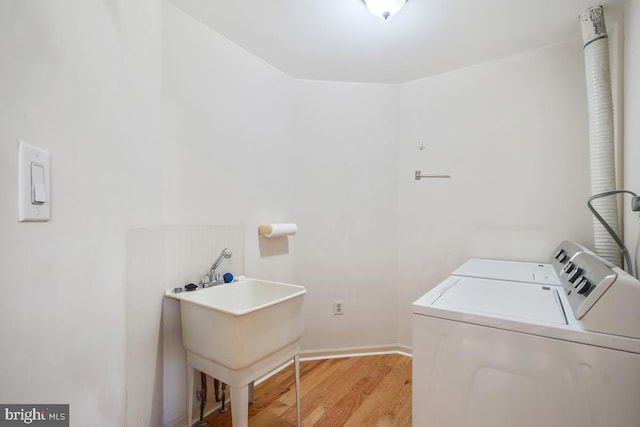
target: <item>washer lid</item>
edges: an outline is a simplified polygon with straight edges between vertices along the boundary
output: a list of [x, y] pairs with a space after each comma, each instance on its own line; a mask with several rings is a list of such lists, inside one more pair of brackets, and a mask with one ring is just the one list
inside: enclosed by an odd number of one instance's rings
[[549, 323], [566, 325], [567, 321], [556, 288], [537, 284], [519, 283], [515, 284], [507, 281], [461, 277], [441, 289], [440, 295], [433, 299], [431, 305], [442, 309], [479, 314], [507, 319]]
[[453, 272], [453, 275], [494, 279], [555, 285], [561, 284], [552, 265], [550, 264], [483, 259], [472, 258], [465, 263]]

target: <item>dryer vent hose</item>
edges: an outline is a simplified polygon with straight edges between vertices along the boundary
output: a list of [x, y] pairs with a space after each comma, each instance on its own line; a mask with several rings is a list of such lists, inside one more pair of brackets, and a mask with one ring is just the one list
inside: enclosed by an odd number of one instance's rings
[[[588, 104], [591, 178], [591, 191], [593, 195], [616, 190], [615, 159], [612, 92], [609, 59], [609, 48], [602, 5], [588, 9], [580, 15], [580, 20], [584, 45], [585, 65]], [[622, 267], [621, 254], [617, 244], [611, 236], [595, 217], [593, 223], [595, 252], [617, 266]], [[615, 197], [593, 200], [593, 204], [602, 217], [616, 233], [619, 233], [617, 201]]]

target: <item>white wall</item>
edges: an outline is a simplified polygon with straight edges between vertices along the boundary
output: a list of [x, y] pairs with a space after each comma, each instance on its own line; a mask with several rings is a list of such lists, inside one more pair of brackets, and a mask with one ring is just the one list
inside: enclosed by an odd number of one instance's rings
[[[160, 223], [162, 186], [153, 178], [159, 175], [161, 158], [157, 150], [160, 97], [160, 10], [156, 1], [55, 1], [0, 1], [0, 211], [0, 281], [4, 294], [0, 301], [0, 336], [4, 337], [0, 358], [0, 401], [4, 403], [70, 403], [70, 425], [115, 426], [125, 424], [125, 229]], [[17, 142], [19, 138], [51, 152], [51, 221], [44, 223], [17, 223]]]
[[[295, 88], [294, 152], [295, 218], [300, 227], [295, 244], [294, 282], [306, 286], [304, 350], [391, 344], [396, 344], [396, 311], [394, 303], [396, 290], [397, 178], [396, 145], [398, 98], [398, 86], [304, 81], [296, 81]], [[344, 300], [345, 315], [333, 316], [333, 300]]]
[[[165, 3], [163, 82], [167, 137], [164, 167], [164, 222], [170, 224], [245, 224], [247, 275], [308, 285], [304, 347], [314, 349], [395, 343], [395, 307], [388, 304], [395, 299], [395, 222], [397, 87], [390, 86], [295, 81], [222, 37], [171, 4]], [[256, 232], [259, 222], [298, 222], [300, 232], [287, 240], [259, 240]], [[332, 310], [333, 299], [344, 299], [347, 309], [345, 317], [333, 317]]]
[[[164, 182], [164, 222], [168, 224], [212, 224], [245, 226], [247, 274], [253, 277], [287, 281], [292, 277], [292, 258], [286, 240], [264, 242], [258, 239], [257, 228], [260, 223], [275, 223], [296, 221], [292, 216], [291, 151], [291, 78], [226, 39], [169, 3], [165, 1], [163, 35], [163, 85], [165, 148], [162, 178]], [[288, 241], [293, 245], [296, 239]]]
[[[640, 0], [628, 0], [625, 11], [625, 57], [624, 80], [624, 109], [625, 113], [624, 128], [624, 188], [634, 192], [640, 194], [640, 142], [640, 98]], [[624, 214], [624, 240], [637, 267], [638, 249], [637, 245], [640, 237], [640, 222], [637, 212], [631, 212], [629, 208], [629, 197], [625, 197]]]
[[[585, 204], [589, 191], [586, 97], [581, 44], [577, 41], [467, 68], [401, 86], [400, 103], [398, 237], [398, 292], [399, 342], [410, 343], [410, 303], [442, 280], [457, 266], [470, 257], [499, 258], [538, 261], [547, 259], [553, 248], [563, 239], [572, 239], [585, 244], [591, 244], [591, 218]], [[452, 179], [415, 181], [412, 174], [416, 171], [451, 174]], [[417, 142], [424, 142], [425, 150], [418, 150]]]

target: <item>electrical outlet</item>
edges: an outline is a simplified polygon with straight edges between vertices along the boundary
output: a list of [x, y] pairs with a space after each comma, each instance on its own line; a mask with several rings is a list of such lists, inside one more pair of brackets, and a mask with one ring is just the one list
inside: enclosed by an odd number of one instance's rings
[[334, 300], [334, 306], [333, 304], [334, 310], [334, 315], [343, 315], [344, 313], [344, 300]]

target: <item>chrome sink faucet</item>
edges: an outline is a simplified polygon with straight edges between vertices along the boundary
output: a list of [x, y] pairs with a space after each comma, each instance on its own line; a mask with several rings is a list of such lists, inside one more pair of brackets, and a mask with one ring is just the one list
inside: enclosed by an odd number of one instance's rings
[[208, 283], [204, 283], [205, 286], [211, 286], [223, 283], [222, 276], [218, 273], [216, 273], [216, 270], [220, 265], [225, 258], [231, 258], [233, 252], [228, 248], [224, 248], [216, 260], [214, 261], [209, 270], [209, 274], [210, 282]]

